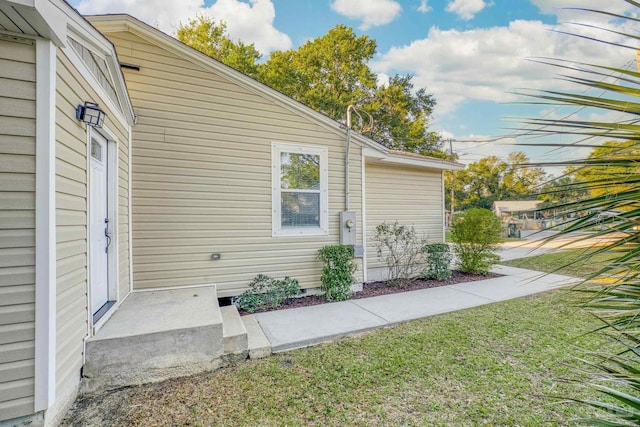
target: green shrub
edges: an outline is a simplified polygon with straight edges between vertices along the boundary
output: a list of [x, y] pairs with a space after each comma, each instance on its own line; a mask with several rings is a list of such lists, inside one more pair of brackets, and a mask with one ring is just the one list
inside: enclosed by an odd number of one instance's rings
[[472, 208], [454, 217], [451, 228], [451, 237], [454, 244], [454, 251], [457, 257], [457, 261], [460, 271], [479, 274], [487, 274], [492, 266], [499, 261], [498, 250], [498, 244], [502, 241], [501, 232], [502, 228], [500, 220], [489, 210], [480, 208]]
[[321, 283], [321, 288], [325, 293], [325, 298], [329, 301], [342, 301], [351, 298], [351, 285], [355, 280], [352, 274], [356, 269], [356, 265], [353, 261], [354, 250], [352, 246], [334, 245], [322, 247], [318, 253], [318, 258], [325, 264], [322, 270]]
[[275, 308], [281, 305], [286, 299], [300, 294], [300, 288], [297, 280], [287, 277], [281, 280], [275, 279], [266, 275], [258, 274], [249, 285], [249, 289], [238, 296], [233, 298], [233, 303], [241, 310], [251, 313], [263, 308]]
[[425, 259], [424, 247], [426, 240], [418, 237], [413, 226], [403, 225], [396, 221], [390, 225], [384, 222], [375, 228], [374, 243], [378, 258], [388, 267], [388, 276], [389, 282], [393, 285], [401, 285], [406, 280], [417, 275], [424, 265]]
[[423, 278], [428, 279], [434, 279], [440, 281], [448, 279], [452, 274], [450, 267], [452, 256], [449, 246], [445, 243], [433, 243], [425, 246], [424, 250], [427, 256], [426, 268], [423, 273]]

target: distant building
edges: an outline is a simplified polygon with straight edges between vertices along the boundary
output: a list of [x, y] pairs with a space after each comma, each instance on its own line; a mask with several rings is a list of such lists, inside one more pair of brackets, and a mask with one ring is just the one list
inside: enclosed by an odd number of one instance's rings
[[504, 222], [505, 222], [512, 218], [523, 220], [531, 220], [542, 219], [541, 213], [537, 211], [542, 202], [539, 200], [507, 200], [503, 201], [495, 201], [493, 204], [493, 212]]

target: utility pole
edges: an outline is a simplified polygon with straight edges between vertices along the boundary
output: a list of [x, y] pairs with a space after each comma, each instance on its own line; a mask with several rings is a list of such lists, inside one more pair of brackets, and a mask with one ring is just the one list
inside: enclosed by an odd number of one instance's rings
[[[449, 227], [451, 227], [452, 222], [455, 210], [454, 206], [455, 200], [454, 185], [455, 175], [455, 171], [451, 169], [451, 191], [450, 198], [451, 196], [450, 205], [450, 211]], [[453, 142], [452, 138], [449, 138], [450, 152], [451, 161], [453, 162], [455, 160], [453, 151], [452, 142]]]

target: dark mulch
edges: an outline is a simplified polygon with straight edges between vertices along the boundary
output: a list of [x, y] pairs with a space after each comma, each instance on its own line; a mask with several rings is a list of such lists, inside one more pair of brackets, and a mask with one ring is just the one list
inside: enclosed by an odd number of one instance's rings
[[[358, 299], [397, 293], [438, 287], [461, 283], [477, 281], [501, 276], [500, 274], [490, 273], [486, 275], [473, 274], [463, 273], [454, 269], [452, 276], [448, 279], [441, 281], [416, 278], [405, 281], [397, 286], [390, 285], [387, 281], [369, 282], [363, 284], [363, 290], [354, 294], [350, 299]], [[285, 309], [311, 306], [328, 303], [322, 295], [309, 295], [309, 296], [290, 298], [278, 307], [261, 309], [254, 312], [257, 313]], [[240, 315], [250, 314], [241, 310]]]

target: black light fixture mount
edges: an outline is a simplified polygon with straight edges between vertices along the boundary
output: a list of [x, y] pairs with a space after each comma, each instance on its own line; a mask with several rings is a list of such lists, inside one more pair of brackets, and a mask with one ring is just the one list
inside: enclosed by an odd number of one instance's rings
[[98, 104], [90, 102], [85, 101], [83, 105], [78, 105], [76, 111], [76, 118], [90, 126], [97, 128], [102, 128], [105, 116], [105, 112], [99, 108]]

